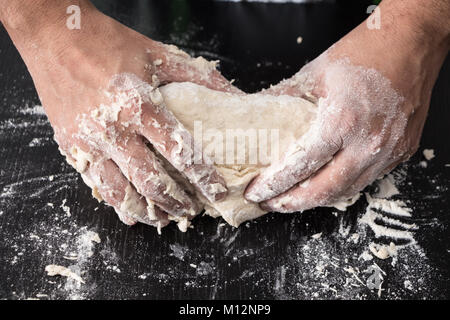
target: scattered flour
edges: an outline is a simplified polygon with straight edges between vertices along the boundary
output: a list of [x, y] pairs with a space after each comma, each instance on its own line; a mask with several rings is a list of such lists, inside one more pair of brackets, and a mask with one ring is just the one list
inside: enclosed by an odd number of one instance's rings
[[424, 149], [423, 152], [423, 154], [426, 160], [430, 161], [431, 160], [434, 158], [435, 158], [435, 154], [434, 149]]
[[[378, 191], [365, 194], [369, 205], [355, 227], [344, 222], [342, 213], [333, 212], [338, 222], [337, 231], [331, 234], [317, 230], [309, 234], [308, 239], [317, 234], [322, 234], [313, 241], [297, 237], [301, 233], [296, 229], [302, 223], [294, 223], [295, 219], [304, 219], [298, 216], [285, 228], [291, 235], [290, 243], [282, 247], [270, 233], [258, 239], [259, 243], [246, 245], [236, 241], [239, 231], [219, 222], [216, 234], [205, 236], [205, 241], [214, 242], [214, 251], [206, 255], [198, 256], [197, 248], [188, 246], [181, 241], [170, 245], [171, 254], [182, 266], [196, 265], [190, 269], [190, 274], [181, 274], [175, 265], [166, 270], [156, 267], [156, 273], [152, 267], [135, 274], [139, 279], [157, 282], [169, 286], [174, 279], [185, 279], [188, 288], [201, 288], [212, 284], [202, 279], [210, 278], [216, 282], [210, 297], [214, 297], [225, 287], [239, 281], [243, 283], [254, 283], [256, 287], [264, 288], [265, 282], [278, 298], [343, 298], [360, 299], [374, 297], [368, 293], [368, 282], [375, 269], [379, 271], [376, 275], [380, 281], [374, 292], [379, 296], [387, 298], [401, 297], [393, 286], [388, 287], [389, 281], [399, 281], [400, 285], [416, 296], [426, 297], [431, 289], [427, 283], [427, 277], [434, 277], [426, 256], [413, 237], [418, 228], [410, 202], [400, 195], [398, 182], [404, 179], [399, 168], [393, 174], [378, 182]], [[97, 244], [102, 243], [97, 233], [75, 224], [64, 209], [66, 200], [60, 206], [51, 202], [43, 204], [43, 208], [36, 208], [37, 214], [48, 214], [55, 218], [53, 225], [44, 222], [35, 225], [28, 232], [9, 239], [7, 244], [13, 255], [8, 254], [3, 259], [15, 269], [23, 266], [24, 257], [39, 253], [48, 265], [45, 270], [57, 275], [74, 273], [65, 279], [47, 278], [47, 286], [53, 286], [51, 290], [44, 292], [40, 289], [31, 293], [34, 298], [86, 299], [94, 296], [96, 284], [89, 272], [93, 266], [91, 262], [99, 256], [94, 254]], [[0, 189], [0, 216], [11, 211], [9, 205], [17, 198], [41, 199], [61, 191], [66, 191], [68, 185], [76, 188], [78, 179], [76, 174], [71, 172], [39, 177], [26, 177], [22, 180], [2, 185]], [[254, 269], [245, 269], [237, 279], [225, 279], [215, 269], [219, 259], [229, 259], [231, 268], [250, 264]], [[113, 272], [117, 275], [125, 270], [119, 263], [121, 258], [109, 249], [103, 249], [100, 253], [105, 270]], [[19, 123], [12, 120], [0, 123], [0, 132], [23, 129], [34, 126], [41, 126], [42, 121]], [[272, 269], [268, 255], [280, 249], [284, 250], [277, 267]], [[22, 113], [28, 115], [44, 115], [42, 107], [26, 108]], [[20, 293], [13, 292], [13, 297], [30, 298]], [[272, 217], [262, 219], [262, 224], [270, 224]], [[390, 265], [388, 259], [397, 260], [396, 265]], [[246, 229], [251, 228], [256, 222], [248, 223]], [[403, 186], [412, 181], [406, 181]]]
[[[380, 259], [385, 259], [397, 256], [397, 250], [403, 247], [415, 244], [416, 242], [412, 233], [418, 229], [417, 225], [408, 222], [402, 221], [402, 219], [411, 217], [412, 210], [403, 201], [390, 199], [394, 196], [399, 194], [399, 191], [395, 185], [395, 180], [393, 175], [389, 175], [378, 182], [378, 191], [372, 196], [366, 192], [366, 199], [368, 203], [365, 214], [360, 218], [359, 223], [367, 225], [374, 233], [376, 239], [392, 239], [388, 244], [384, 243], [371, 242], [369, 245], [370, 252], [376, 257]], [[396, 246], [395, 241], [402, 243]]]
[[58, 265], [47, 265], [45, 268], [46, 273], [47, 271], [48, 276], [54, 276], [58, 275], [66, 277], [74, 280], [78, 282], [83, 284], [85, 283], [83, 279], [78, 275], [77, 274], [66, 267]]

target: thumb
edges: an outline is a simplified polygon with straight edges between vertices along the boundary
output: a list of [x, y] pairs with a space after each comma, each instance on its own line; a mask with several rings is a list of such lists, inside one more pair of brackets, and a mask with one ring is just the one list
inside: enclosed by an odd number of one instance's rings
[[209, 61], [202, 57], [201, 56], [194, 58], [174, 45], [162, 45], [164, 54], [157, 65], [153, 64], [155, 74], [161, 84], [173, 82], [192, 82], [209, 88], [213, 90], [236, 93], [243, 93], [242, 91], [235, 87], [224, 77], [216, 69], [218, 61]]
[[290, 146], [286, 154], [282, 160], [271, 165], [252, 181], [245, 192], [245, 198], [250, 201], [255, 202], [261, 202], [272, 198], [286, 191], [299, 182], [308, 178], [323, 166], [329, 162], [333, 157], [342, 147], [342, 142], [337, 141], [335, 137], [323, 134], [317, 124], [316, 126], [310, 129], [308, 133]]
[[274, 95], [288, 95], [305, 99], [316, 103], [318, 97], [324, 97], [324, 92], [319, 88], [322, 88], [321, 82], [322, 74], [321, 70], [318, 66], [319, 57], [304, 66], [294, 75], [291, 78], [282, 80], [278, 84], [271, 86], [267, 89], [262, 90], [260, 93]]

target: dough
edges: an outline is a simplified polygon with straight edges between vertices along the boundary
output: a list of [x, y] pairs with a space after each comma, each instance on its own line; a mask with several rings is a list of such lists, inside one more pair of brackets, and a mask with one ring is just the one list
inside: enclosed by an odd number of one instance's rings
[[258, 205], [245, 200], [243, 194], [249, 182], [265, 167], [283, 155], [287, 150], [289, 145], [306, 133], [316, 116], [316, 105], [304, 99], [288, 96], [274, 96], [261, 94], [239, 95], [215, 91], [192, 83], [173, 83], [159, 88], [167, 108], [173, 112], [176, 117], [192, 134], [197, 145], [201, 142], [201, 147], [204, 153], [214, 159], [215, 165], [223, 176], [228, 188], [228, 196], [223, 200], [212, 204], [198, 194], [196, 195], [204, 205], [206, 213], [214, 217], [221, 216], [230, 224], [236, 227], [245, 221], [254, 219], [266, 213]]

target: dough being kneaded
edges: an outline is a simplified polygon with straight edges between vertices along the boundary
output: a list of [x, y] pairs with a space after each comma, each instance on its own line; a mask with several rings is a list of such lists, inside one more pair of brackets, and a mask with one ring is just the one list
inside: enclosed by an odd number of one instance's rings
[[243, 194], [248, 184], [260, 171], [285, 153], [289, 145], [305, 134], [309, 129], [316, 116], [316, 106], [312, 103], [301, 98], [286, 96], [276, 96], [261, 94], [238, 95], [216, 91], [191, 83], [172, 83], [160, 88], [166, 107], [173, 112], [175, 116], [192, 134], [197, 145], [201, 142], [201, 146], [204, 153], [214, 160], [215, 165], [225, 179], [228, 190], [228, 196], [223, 200], [212, 204], [198, 194], [197, 195], [204, 206], [206, 213], [214, 217], [221, 216], [231, 225], [236, 227], [245, 221], [254, 219], [266, 213], [259, 206], [244, 199]]

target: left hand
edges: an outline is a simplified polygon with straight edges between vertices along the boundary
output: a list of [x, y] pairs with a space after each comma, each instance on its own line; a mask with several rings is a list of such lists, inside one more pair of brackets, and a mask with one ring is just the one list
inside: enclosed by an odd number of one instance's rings
[[[308, 133], [293, 145], [289, 149], [281, 160], [271, 165], [250, 184], [244, 195], [248, 200], [261, 203], [262, 208], [269, 211], [284, 212], [302, 211], [319, 206], [329, 206], [344, 198], [349, 198], [411, 156], [418, 148], [421, 134], [427, 115], [432, 89], [440, 68], [449, 49], [449, 36], [424, 32], [428, 39], [416, 38], [421, 34], [410, 20], [382, 24], [381, 30], [369, 30], [364, 22], [320, 56], [300, 70], [295, 76], [264, 92], [277, 95], [285, 94], [317, 100], [318, 115]], [[386, 5], [380, 10], [394, 11], [395, 2], [383, 1]]]

